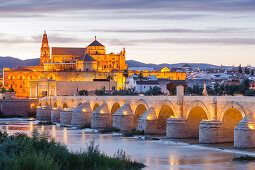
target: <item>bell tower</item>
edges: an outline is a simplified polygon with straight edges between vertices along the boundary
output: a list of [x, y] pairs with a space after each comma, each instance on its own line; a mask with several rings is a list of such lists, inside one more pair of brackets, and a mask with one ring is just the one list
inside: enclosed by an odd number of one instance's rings
[[40, 66], [43, 66], [45, 62], [46, 63], [49, 63], [50, 61], [50, 48], [48, 43], [48, 39], [47, 36], [46, 31], [44, 31], [42, 42], [41, 50], [40, 61]]

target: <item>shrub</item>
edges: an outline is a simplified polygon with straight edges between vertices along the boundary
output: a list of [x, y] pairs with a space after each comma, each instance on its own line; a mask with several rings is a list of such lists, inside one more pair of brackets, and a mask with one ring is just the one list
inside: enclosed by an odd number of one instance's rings
[[91, 123], [87, 123], [85, 124], [80, 128], [82, 129], [87, 128], [91, 128]]
[[0, 110], [0, 118], [1, 118], [5, 117], [3, 112], [4, 111]]
[[78, 95], [81, 96], [88, 96], [88, 91], [86, 90], [80, 90], [79, 92], [78, 90]]
[[37, 124], [39, 125], [53, 125], [53, 122], [51, 121], [42, 121]]
[[48, 138], [46, 135], [40, 135], [37, 131], [33, 131], [32, 137], [28, 137], [26, 134], [18, 133], [9, 137], [5, 132], [0, 131], [0, 165], [1, 169], [5, 170], [9, 169], [30, 170], [34, 169], [39, 170], [43, 169], [50, 170], [55, 170], [61, 169], [65, 170], [74, 169], [78, 170], [87, 169], [91, 170], [94, 169], [112, 169], [116, 170], [133, 169], [140, 169], [146, 166], [139, 162], [131, 161], [124, 151], [119, 151], [112, 157], [101, 153], [98, 146], [93, 140], [88, 144], [86, 152], [70, 152], [67, 147], [57, 142], [53, 139]]
[[135, 135], [144, 135], [144, 131], [140, 131], [135, 129], [130, 130], [132, 131], [124, 131], [122, 135], [125, 137], [131, 137]]
[[113, 127], [108, 127], [106, 128], [105, 128], [99, 132], [103, 133], [109, 133], [116, 132], [120, 132], [120, 129]]
[[250, 156], [246, 155], [242, 155], [242, 156], [234, 158], [233, 157], [233, 161], [255, 161], [255, 157]]
[[145, 95], [160, 95], [164, 93], [162, 92], [160, 87], [155, 86], [149, 90], [145, 92]]

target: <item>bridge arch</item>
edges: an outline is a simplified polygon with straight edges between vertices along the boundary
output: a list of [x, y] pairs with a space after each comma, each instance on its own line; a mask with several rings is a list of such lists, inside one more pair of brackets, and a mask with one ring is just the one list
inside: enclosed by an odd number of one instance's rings
[[91, 111], [95, 111], [100, 105], [97, 103], [95, 103], [93, 107], [93, 110]]
[[116, 102], [112, 105], [111, 110], [111, 114], [113, 114], [122, 106], [117, 102]]
[[138, 124], [138, 121], [139, 117], [140, 117], [145, 113], [148, 108], [149, 108], [147, 103], [143, 100], [138, 100], [136, 103], [136, 105], [134, 113], [134, 124], [136, 128]]
[[238, 110], [242, 116], [243, 117], [245, 117], [246, 113], [244, 108], [238, 103], [233, 101], [229, 102], [223, 107], [223, 108], [219, 116], [220, 116], [219, 119], [221, 122], [222, 122], [224, 115], [227, 111], [227, 110], [231, 109], [235, 109], [234, 108]]
[[194, 107], [199, 107], [203, 109], [208, 119], [210, 118], [210, 114], [208, 109], [204, 103], [199, 100], [194, 100], [191, 105], [190, 105], [188, 110], [187, 110], [185, 118], [188, 119], [189, 115], [191, 111]]
[[207, 108], [202, 102], [197, 100], [193, 102], [188, 110], [186, 117], [187, 121], [186, 126], [188, 137], [189, 138], [198, 138], [199, 136], [199, 130], [200, 122], [203, 120], [208, 120], [210, 116]]
[[239, 103], [235, 102], [230, 102], [226, 104], [222, 111], [220, 117], [221, 115], [220, 120], [222, 124], [222, 133], [221, 142], [233, 142], [234, 140], [234, 129], [237, 125], [242, 119], [246, 114], [244, 109]]
[[68, 108], [68, 106], [65, 102], [63, 105], [63, 109]]
[[158, 116], [158, 129], [160, 132], [161, 133], [165, 133], [166, 131], [166, 127], [167, 119], [172, 116], [176, 116], [174, 112], [174, 108], [172, 103], [170, 101], [166, 100], [160, 103], [160, 108]]

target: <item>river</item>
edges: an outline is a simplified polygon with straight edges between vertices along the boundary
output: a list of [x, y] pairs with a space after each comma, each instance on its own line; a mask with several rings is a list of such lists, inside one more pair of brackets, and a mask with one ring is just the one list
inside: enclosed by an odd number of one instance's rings
[[247, 150], [237, 150], [233, 148], [233, 144], [203, 145], [197, 144], [197, 140], [184, 140], [172, 141], [164, 139], [160, 140], [145, 140], [135, 137], [132, 138], [122, 137], [117, 134], [102, 134], [92, 133], [86, 130], [62, 127], [54, 125], [35, 125], [38, 123], [31, 119], [9, 118], [11, 119], [0, 119], [0, 129], [8, 132], [8, 134], [13, 134], [19, 132], [27, 133], [29, 136], [33, 130], [37, 129], [39, 133], [44, 133], [67, 145], [70, 150], [75, 151], [81, 151], [85, 150], [89, 142], [94, 139], [96, 144], [98, 144], [101, 151], [109, 155], [113, 155], [118, 149], [123, 149], [134, 160], [140, 161], [147, 165], [145, 169], [155, 170], [160, 169], [160, 170], [183, 169], [207, 169], [211, 170], [220, 169], [248, 169], [250, 170], [255, 169], [255, 162], [246, 162], [232, 161], [233, 157], [244, 154], [255, 155], [255, 151], [251, 149]]

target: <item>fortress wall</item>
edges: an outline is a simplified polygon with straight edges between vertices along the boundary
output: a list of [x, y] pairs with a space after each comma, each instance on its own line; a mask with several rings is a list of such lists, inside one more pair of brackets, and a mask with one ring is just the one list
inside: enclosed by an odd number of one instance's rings
[[7, 100], [9, 99], [3, 99], [5, 100], [0, 100], [0, 110], [3, 112], [4, 116], [29, 116], [30, 113], [36, 113], [36, 108], [38, 104], [38, 100], [36, 99], [13, 99]]
[[[79, 82], [73, 81], [60, 81], [62, 82], [57, 82], [57, 95], [74, 95], [74, 94], [77, 90], [78, 87], [78, 90], [86, 90], [91, 91], [98, 90], [102, 90], [102, 87], [105, 87], [105, 90], [109, 90], [109, 82], [103, 81], [83, 81]], [[111, 90], [113, 86], [117, 89], [117, 82], [113, 81], [111, 81], [110, 84], [111, 88], [110, 86]]]

